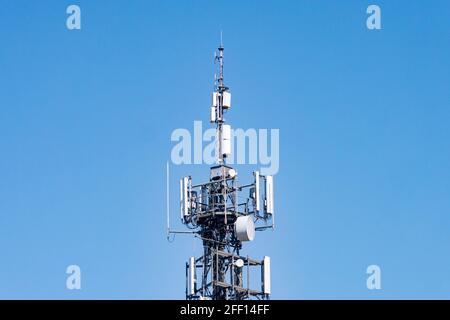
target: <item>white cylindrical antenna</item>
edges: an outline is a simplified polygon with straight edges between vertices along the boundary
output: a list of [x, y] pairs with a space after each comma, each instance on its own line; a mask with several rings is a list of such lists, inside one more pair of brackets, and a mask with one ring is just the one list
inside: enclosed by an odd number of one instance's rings
[[231, 155], [231, 126], [229, 125], [224, 124], [222, 127], [221, 141], [222, 149], [221, 147], [221, 152], [224, 157]]

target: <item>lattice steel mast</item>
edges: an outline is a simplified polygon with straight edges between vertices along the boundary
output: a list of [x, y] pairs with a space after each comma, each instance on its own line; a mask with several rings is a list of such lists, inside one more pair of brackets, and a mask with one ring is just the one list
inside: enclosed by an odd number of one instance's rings
[[[225, 123], [224, 114], [231, 106], [231, 94], [224, 82], [224, 49], [222, 42], [215, 53], [215, 63], [218, 63], [218, 73], [215, 77], [214, 91], [212, 95], [212, 104], [210, 108], [210, 121], [216, 125], [217, 165], [210, 168], [210, 178], [208, 182], [194, 185], [190, 176], [182, 178], [180, 182], [180, 205], [181, 221], [203, 242], [203, 254], [200, 258], [191, 257], [186, 265], [186, 299], [233, 299], [237, 300], [253, 298], [268, 299], [271, 291], [270, 286], [270, 258], [266, 256], [261, 260], [257, 260], [241, 255], [242, 244], [246, 241], [253, 241], [256, 231], [274, 227], [273, 176], [263, 176], [257, 171], [253, 172], [254, 180], [251, 184], [238, 185], [237, 171], [226, 164], [226, 159], [231, 153], [231, 127]], [[250, 270], [259, 268], [261, 275], [260, 285], [251, 289]], [[239, 202], [239, 195], [244, 191], [249, 195]], [[262, 189], [259, 184], [265, 184]]]

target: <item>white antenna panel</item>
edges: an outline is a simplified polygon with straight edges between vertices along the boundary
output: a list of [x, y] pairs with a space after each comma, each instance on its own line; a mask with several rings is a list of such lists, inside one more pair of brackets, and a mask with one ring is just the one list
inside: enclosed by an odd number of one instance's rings
[[254, 173], [255, 179], [255, 196], [256, 208], [255, 208], [258, 213], [260, 210], [260, 199], [259, 182], [260, 174], [259, 176], [259, 171], [255, 171]]
[[180, 179], [180, 213], [181, 219], [183, 219], [184, 213], [184, 182], [184, 178]]
[[211, 106], [216, 107], [217, 107], [217, 100], [218, 94], [217, 92], [213, 92], [212, 95], [212, 102]]
[[188, 177], [184, 177], [184, 178], [180, 180], [180, 198], [181, 216], [182, 220], [184, 218], [182, 217], [189, 215], [189, 204], [190, 200], [188, 194], [189, 196], [189, 179]]
[[269, 214], [273, 214], [274, 212], [274, 201], [273, 182], [273, 176], [266, 176], [266, 212]]
[[231, 126], [229, 125], [224, 124], [222, 127], [222, 154], [225, 155], [230, 155], [231, 153]]
[[264, 294], [270, 294], [271, 292], [271, 286], [270, 267], [270, 257], [268, 256], [264, 256], [263, 261], [263, 290]]
[[225, 91], [225, 92], [222, 93], [223, 101], [222, 100], [223, 104], [223, 108], [225, 109], [229, 109], [231, 106], [231, 93]]
[[190, 257], [189, 264], [189, 286], [188, 288], [190, 295], [194, 295], [195, 293], [195, 284], [196, 280], [195, 269], [196, 271], [195, 263], [195, 259], [194, 257]]
[[216, 108], [215, 106], [211, 106], [210, 111], [210, 122], [213, 123], [216, 121]]

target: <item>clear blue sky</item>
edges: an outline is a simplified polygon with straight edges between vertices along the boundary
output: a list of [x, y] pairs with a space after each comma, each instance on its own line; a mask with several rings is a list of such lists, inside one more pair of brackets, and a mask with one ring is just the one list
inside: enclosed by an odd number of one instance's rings
[[[172, 146], [170, 135], [175, 128], [192, 128], [194, 119], [207, 121], [213, 76], [213, 51], [219, 42], [219, 30], [224, 29], [226, 79], [233, 92], [233, 109], [227, 118], [235, 128], [280, 128], [280, 170], [276, 177], [277, 231], [260, 233], [245, 252], [255, 257], [272, 256], [273, 299], [348, 298], [450, 298], [450, 5], [448, 1], [60, 1], [1, 1], [0, 6], [0, 298], [49, 298], [66, 299], [93, 298], [184, 299], [184, 263], [193, 252], [200, 254], [200, 243], [188, 237], [177, 237], [173, 244], [165, 239], [165, 168]], [[177, 178], [192, 173], [199, 182], [207, 178], [208, 166], [172, 167], [172, 209], [176, 216]], [[366, 266], [377, 263], [382, 269], [382, 291], [366, 290]], [[74, 263], [82, 268], [82, 291], [66, 290], [66, 267]], [[373, 2], [382, 9], [382, 30], [371, 31], [366, 28], [366, 7]], [[82, 11], [82, 30], [66, 30], [67, 5], [79, 4]]]

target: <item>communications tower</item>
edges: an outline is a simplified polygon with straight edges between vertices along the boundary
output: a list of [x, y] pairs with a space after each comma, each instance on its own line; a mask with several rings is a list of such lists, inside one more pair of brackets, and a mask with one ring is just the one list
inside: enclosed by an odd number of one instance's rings
[[[226, 124], [224, 115], [231, 109], [231, 93], [224, 81], [224, 48], [222, 44], [217, 49], [215, 55], [216, 72], [210, 110], [210, 122], [216, 126], [216, 144], [217, 164], [211, 167], [209, 181], [197, 184], [193, 183], [191, 176], [180, 179], [180, 215], [182, 223], [186, 225], [190, 231], [180, 233], [191, 233], [201, 239], [203, 246], [203, 255], [199, 257], [191, 257], [186, 264], [186, 299], [238, 300], [249, 299], [268, 299], [271, 292], [270, 271], [270, 257], [265, 256], [259, 261], [241, 253], [244, 242], [255, 240], [255, 232], [274, 228], [274, 206], [273, 177], [269, 175], [261, 175], [259, 171], [253, 171], [253, 182], [246, 184], [239, 184], [237, 170], [226, 164], [231, 152], [232, 131], [230, 125]], [[168, 225], [168, 233], [178, 233], [170, 230]]]

